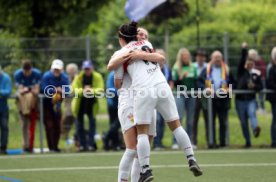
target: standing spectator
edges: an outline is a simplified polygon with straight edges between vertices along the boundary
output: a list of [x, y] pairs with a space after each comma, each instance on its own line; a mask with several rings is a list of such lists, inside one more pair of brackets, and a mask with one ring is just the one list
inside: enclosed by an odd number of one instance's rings
[[[276, 148], [276, 95], [275, 93], [273, 94], [268, 94], [267, 96], [267, 100], [269, 100], [271, 104], [272, 110], [272, 116], [271, 133], [271, 146], [272, 148]], [[272, 63], [271, 67], [269, 71], [268, 80], [267, 85], [268, 83], [268, 88], [274, 90], [272, 91], [276, 92], [276, 48], [275, 46], [272, 50], [271, 56], [272, 58]]]
[[[79, 74], [74, 80], [72, 84], [73, 92], [79, 96], [73, 99], [72, 104], [72, 110], [75, 117], [77, 117], [77, 122], [76, 124], [78, 140], [80, 142], [80, 146], [79, 150], [84, 151], [88, 150], [91, 151], [95, 151], [97, 148], [94, 137], [96, 130], [96, 121], [95, 117], [98, 112], [99, 102], [95, 95], [103, 91], [104, 87], [104, 83], [103, 78], [100, 73], [99, 73], [94, 70], [92, 62], [89, 60], [85, 60], [82, 65], [82, 70]], [[89, 120], [89, 127], [88, 136], [89, 140], [87, 141], [86, 133], [84, 127], [84, 116], [87, 115]], [[94, 97], [85, 97], [92, 94]]]
[[14, 78], [16, 83], [17, 91], [17, 102], [20, 118], [22, 124], [23, 144], [23, 150], [26, 152], [33, 152], [35, 133], [36, 123], [38, 115], [38, 101], [39, 87], [41, 80], [41, 73], [39, 69], [33, 68], [30, 60], [23, 60], [22, 68], [17, 70], [14, 74]]
[[[196, 67], [192, 64], [192, 60], [191, 55], [188, 49], [184, 48], [181, 48], [178, 52], [177, 58], [172, 70], [172, 78], [174, 82], [176, 88], [181, 85], [186, 87], [189, 92], [192, 88], [196, 88], [197, 72], [197, 71]], [[186, 129], [189, 136], [190, 137], [192, 137], [193, 119], [195, 107], [195, 99], [190, 96], [186, 98], [186, 97], [182, 95], [178, 98], [176, 98], [176, 102], [178, 111], [180, 117], [180, 121], [182, 121], [184, 112], [185, 110], [186, 116]], [[174, 149], [178, 149], [178, 145], [177, 147], [176, 142], [174, 139], [174, 143], [172, 147]]]
[[[215, 93], [220, 89], [224, 89], [224, 92], [228, 90], [230, 84], [232, 84], [233, 80], [228, 67], [224, 62], [222, 53], [219, 51], [214, 51], [211, 56], [211, 60], [203, 71], [198, 79], [198, 88], [213, 88], [211, 92]], [[208, 147], [211, 148], [217, 148], [216, 135], [216, 116], [218, 116], [219, 122], [219, 129], [220, 147], [226, 147], [226, 131], [228, 111], [230, 108], [230, 100], [228, 94], [229, 93], [225, 93], [224, 97], [219, 97], [216, 93], [212, 99], [213, 123], [212, 122], [213, 129], [212, 127], [213, 133], [212, 137], [213, 139], [212, 146], [209, 142]], [[203, 103], [203, 107], [207, 108], [207, 102]], [[222, 94], [219, 95], [222, 96]]]
[[[65, 139], [67, 140], [69, 136], [69, 133], [72, 127], [72, 126], [75, 122], [75, 118], [73, 115], [71, 106], [72, 98], [70, 97], [68, 97], [64, 99], [64, 111], [61, 128], [61, 136]], [[75, 63], [71, 63], [66, 66], [66, 72], [68, 76], [71, 85], [78, 72], [78, 67]]]
[[44, 120], [46, 132], [47, 141], [50, 152], [60, 152], [58, 145], [60, 137], [61, 127], [61, 119], [62, 115], [61, 110], [62, 95], [69, 92], [69, 87], [70, 83], [68, 77], [63, 71], [64, 67], [64, 63], [61, 60], [57, 59], [52, 62], [51, 70], [45, 72], [42, 78], [41, 83], [41, 93], [44, 93], [45, 97], [43, 100], [43, 106]]
[[11, 79], [8, 74], [4, 72], [0, 65], [0, 135], [0, 154], [7, 154], [6, 150], [7, 150], [8, 141], [9, 127], [8, 129], [9, 111], [8, 104], [7, 100], [12, 90], [12, 86]]
[[[196, 98], [196, 102], [194, 115], [193, 134], [192, 139], [193, 143], [195, 146], [196, 149], [197, 147], [197, 139], [198, 127], [198, 123], [201, 109], [203, 111], [203, 115], [205, 126], [205, 131], [207, 143], [208, 143], [208, 116], [206, 108], [203, 108], [202, 103], [202, 99], [200, 98]], [[206, 70], [207, 65], [206, 60], [207, 62], [207, 55], [206, 51], [202, 49], [198, 49], [196, 53], [196, 58], [195, 56], [196, 61], [194, 64], [197, 69], [197, 76], [201, 75], [202, 72], [205, 68]]]
[[[165, 123], [163, 118], [159, 112], [157, 112], [156, 128], [156, 132], [157, 134], [155, 138], [154, 136], [154, 140], [153, 142], [155, 151], [156, 150], [162, 150], [164, 147], [162, 141], [164, 135], [165, 129]], [[169, 68], [167, 64], [163, 64], [165, 65], [160, 65], [161, 67], [162, 72], [164, 75], [167, 81], [171, 88], [172, 90], [174, 86], [174, 84], [172, 80], [171, 70]], [[157, 49], [156, 52], [166, 57], [165, 51], [162, 49]]]
[[[111, 71], [108, 76], [108, 77], [106, 81], [106, 87], [108, 90], [110, 92], [114, 94], [114, 97], [109, 97], [107, 98], [108, 110], [109, 115], [110, 127], [106, 134], [105, 132], [103, 139], [104, 141], [104, 148], [105, 150], [109, 150], [111, 148], [114, 150], [118, 150], [120, 147], [119, 134], [120, 124], [118, 116], [118, 98], [117, 89], [115, 88], [114, 79], [114, 71]], [[111, 143], [113, 145], [110, 145], [110, 141]]]
[[[260, 57], [258, 51], [254, 49], [250, 49], [248, 52], [248, 57], [253, 60], [255, 61], [255, 69], [259, 70], [261, 74], [261, 78], [262, 86], [264, 89], [266, 86], [266, 64], [264, 60]], [[259, 94], [258, 102], [259, 101], [257, 106], [261, 114], [265, 112], [265, 94], [261, 92]]]
[[[250, 133], [249, 130], [248, 123], [248, 119], [250, 120], [253, 131], [255, 137], [258, 137], [260, 133], [261, 129], [258, 125], [258, 121], [256, 115], [257, 106], [256, 97], [256, 93], [249, 94], [247, 93], [245, 94], [237, 94], [236, 97], [236, 108], [241, 124], [242, 130], [246, 143], [245, 142], [245, 147], [247, 148], [251, 147]], [[243, 44], [241, 52], [241, 58], [240, 62], [238, 66], [238, 72], [237, 89], [247, 90], [252, 91], [260, 91], [262, 88], [261, 73], [259, 70], [255, 69], [255, 60], [254, 60], [248, 56], [247, 48], [247, 44]]]

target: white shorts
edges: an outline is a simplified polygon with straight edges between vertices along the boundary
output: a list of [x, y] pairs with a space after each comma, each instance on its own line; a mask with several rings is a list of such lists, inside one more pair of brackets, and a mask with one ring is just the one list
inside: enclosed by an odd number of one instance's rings
[[134, 97], [134, 118], [135, 124], [139, 125], [146, 124], [151, 124], [151, 119], [153, 116], [153, 112], [155, 108], [162, 116], [166, 122], [169, 122], [174, 121], [179, 119], [179, 115], [177, 109], [175, 100], [172, 92], [171, 89], [167, 83], [162, 83], [150, 88], [146, 89], [137, 91], [137, 92]]
[[[134, 122], [133, 111], [133, 107], [131, 106], [127, 106], [129, 107], [120, 107], [118, 110], [118, 115], [121, 126], [122, 132], [124, 133], [128, 130], [137, 125]], [[149, 130], [149, 135], [155, 137], [156, 135], [156, 111], [153, 111], [151, 119], [151, 122]]]

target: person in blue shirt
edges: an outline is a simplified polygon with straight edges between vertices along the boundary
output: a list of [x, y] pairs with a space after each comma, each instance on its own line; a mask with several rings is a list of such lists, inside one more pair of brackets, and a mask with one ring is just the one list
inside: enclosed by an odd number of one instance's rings
[[9, 131], [8, 127], [9, 111], [8, 104], [7, 100], [12, 91], [12, 84], [10, 76], [2, 70], [1, 65], [0, 68], [0, 154], [7, 154], [6, 149], [7, 151], [8, 139], [8, 135]]
[[64, 65], [62, 61], [58, 59], [52, 61], [51, 70], [45, 72], [42, 78], [41, 83], [41, 93], [43, 93], [45, 97], [43, 100], [43, 112], [46, 134], [49, 150], [53, 152], [60, 152], [58, 145], [60, 137], [61, 125], [61, 103], [64, 95], [70, 92], [70, 84], [69, 80], [67, 76], [63, 71]]
[[[108, 90], [114, 97], [110, 97], [112, 96], [110, 95], [107, 97], [108, 109], [110, 125], [110, 127], [106, 134], [105, 134], [103, 138], [104, 144], [104, 148], [105, 150], [109, 150], [111, 147], [114, 151], [115, 150], [119, 149], [120, 143], [119, 138], [119, 134], [120, 124], [118, 116], [118, 100], [117, 89], [115, 88], [114, 79], [114, 71], [111, 71], [108, 76], [107, 80], [106, 81], [106, 87]], [[110, 146], [110, 141], [112, 144], [112, 146]]]
[[23, 150], [26, 152], [33, 152], [34, 141], [35, 135], [35, 131], [36, 123], [38, 115], [38, 108], [37, 110], [38, 101], [39, 87], [41, 79], [41, 74], [40, 70], [32, 67], [32, 62], [29, 60], [23, 60], [22, 68], [18, 69], [14, 74], [14, 79], [16, 83], [17, 91], [17, 103], [19, 111], [20, 119], [22, 123], [23, 145]]

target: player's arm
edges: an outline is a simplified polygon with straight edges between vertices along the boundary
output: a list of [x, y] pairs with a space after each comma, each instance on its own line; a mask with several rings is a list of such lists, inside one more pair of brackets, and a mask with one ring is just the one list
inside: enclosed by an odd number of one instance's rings
[[119, 89], [121, 88], [122, 84], [122, 79], [118, 79], [114, 78], [114, 83], [116, 88]]
[[124, 54], [123, 54], [119, 56], [115, 56], [111, 57], [111, 58], [107, 66], [107, 70], [112, 71], [112, 70], [116, 70], [119, 66], [123, 64], [125, 61], [124, 57], [128, 55], [128, 53]]
[[114, 83], [116, 88], [119, 89], [121, 88], [122, 84], [122, 82], [124, 74], [124, 70], [122, 65], [120, 66], [115, 70], [114, 77]]
[[144, 51], [134, 50], [135, 51], [131, 51], [128, 55], [124, 57], [124, 61], [130, 61], [131, 64], [133, 61], [140, 60], [146, 60], [151, 62], [155, 62], [160, 64], [164, 64], [165, 62], [165, 57], [162, 55], [158, 53], [149, 53]]

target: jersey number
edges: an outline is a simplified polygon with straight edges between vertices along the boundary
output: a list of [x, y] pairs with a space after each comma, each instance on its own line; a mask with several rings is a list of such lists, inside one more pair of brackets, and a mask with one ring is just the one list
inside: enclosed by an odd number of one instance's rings
[[[147, 46], [146, 45], [142, 47], [141, 50], [144, 51], [148, 53], [152, 53], [153, 52], [152, 49], [151, 49]], [[149, 66], [149, 61], [145, 60], [143, 60], [147, 66], [148, 64]], [[157, 65], [157, 63], [155, 62], [151, 62], [152, 64]]]

